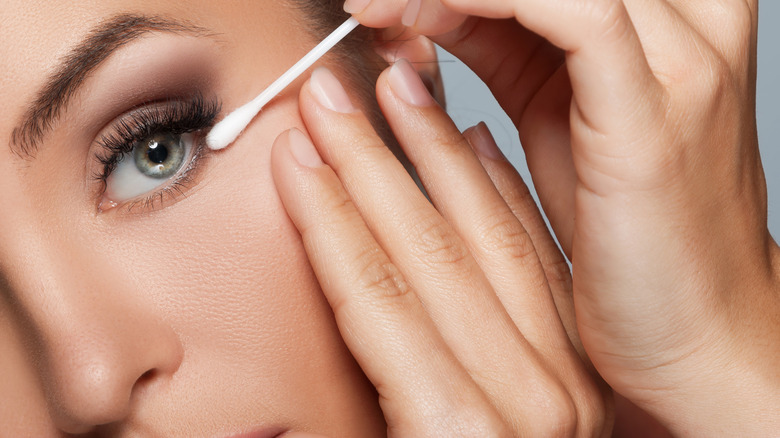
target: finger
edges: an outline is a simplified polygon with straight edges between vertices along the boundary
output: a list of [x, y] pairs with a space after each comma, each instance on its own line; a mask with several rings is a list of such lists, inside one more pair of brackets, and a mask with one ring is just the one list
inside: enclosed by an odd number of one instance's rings
[[[398, 98], [399, 90], [416, 86], [423, 92], [420, 81], [405, 61], [400, 61], [387, 76], [379, 78], [377, 96], [380, 106], [399, 142], [417, 171], [437, 210], [462, 239], [486, 276], [499, 299], [525, 338], [540, 348], [563, 349], [565, 337], [561, 324], [553, 316], [556, 312], [543, 270], [530, 237], [501, 197], [463, 137], [442, 108], [437, 105], [415, 105]], [[419, 120], [411, 125], [408, 120]]]
[[571, 144], [571, 126], [569, 120], [571, 96], [568, 73], [565, 67], [561, 67], [539, 91], [538, 95], [529, 104], [527, 111], [535, 116], [523, 120], [519, 127], [519, 131], [528, 168], [532, 176], [539, 199], [564, 253], [571, 260], [572, 240], [575, 215], [575, 192], [578, 180]]
[[571, 275], [568, 264], [549, 231], [529, 189], [510, 162], [505, 159], [486, 125], [482, 123], [464, 132], [464, 136], [475, 151], [481, 163], [500, 195], [527, 232], [537, 253], [559, 315], [570, 340], [582, 357], [586, 358], [577, 331], [573, 304]]
[[451, 31], [462, 24], [466, 19], [468, 15], [455, 12], [445, 6], [438, 0], [409, 0], [405, 8], [402, 18], [402, 23], [419, 33], [424, 35], [433, 36], [443, 34]]
[[384, 28], [402, 24], [413, 29], [418, 33], [425, 35], [436, 35], [450, 31], [460, 25], [466, 18], [465, 14], [455, 12], [445, 7], [439, 1], [418, 0], [346, 0], [344, 7], [345, 11], [355, 16], [365, 26], [377, 28]]
[[[495, 187], [466, 141], [439, 105], [425, 105], [423, 96], [403, 96], [414, 88], [424, 95], [424, 87], [409, 65], [400, 62], [386, 75], [380, 76], [377, 95], [380, 106], [401, 145], [417, 171], [437, 209], [462, 239], [485, 273], [494, 291], [524, 336], [540, 353], [550, 367], [571, 391], [578, 418], [588, 431], [594, 423], [601, 427], [601, 407], [594, 408], [592, 401], [600, 389], [587, 383], [591, 381], [562, 325], [550, 293], [545, 273], [531, 238]], [[523, 206], [539, 215], [534, 202]], [[570, 301], [564, 304], [571, 310], [571, 293], [561, 299]], [[567, 271], [566, 263], [558, 251], [559, 260]], [[530, 212], [522, 211], [524, 216], [530, 216]], [[499, 151], [494, 148], [494, 157]]]
[[[601, 392], [591, 380], [562, 325], [550, 291], [544, 270], [530, 236], [497, 190], [467, 143], [442, 108], [436, 105], [424, 105], [424, 97], [404, 96], [412, 88], [424, 93], [422, 84], [411, 68], [400, 61], [387, 75], [380, 76], [377, 87], [377, 98], [384, 113], [399, 142], [417, 171], [436, 208], [464, 241], [486, 275], [493, 289], [525, 338], [531, 343], [570, 391], [579, 420], [587, 431], [604, 427], [601, 406], [594, 407], [593, 401]], [[549, 244], [555, 247], [532, 200], [530, 204], [517, 205], [520, 215], [537, 221], [535, 232], [547, 234]], [[562, 308], [572, 312], [571, 289], [559, 290]], [[556, 247], [559, 268], [567, 275], [569, 267]], [[499, 158], [500, 153], [493, 142], [492, 157]]]
[[433, 37], [432, 40], [463, 61], [487, 84], [502, 107], [515, 124], [519, 125], [528, 104], [537, 93], [540, 87], [547, 82], [550, 76], [564, 64], [564, 52], [548, 43], [540, 36], [519, 25], [515, 20], [493, 20], [477, 17], [471, 17], [461, 26], [449, 33]]
[[534, 178], [541, 203], [548, 215], [552, 227], [566, 254], [570, 256], [574, 213], [574, 191], [577, 180], [571, 149], [569, 112], [572, 98], [570, 80], [564, 64], [564, 52], [548, 43], [544, 39], [519, 25], [515, 20], [494, 20], [472, 17], [460, 30], [435, 38], [437, 43], [470, 66], [487, 84], [502, 107], [518, 129], [529, 169]]
[[501, 419], [443, 341], [414, 292], [375, 240], [332, 169], [323, 164], [311, 142], [299, 131], [293, 130], [279, 136], [272, 152], [274, 178], [285, 208], [301, 234], [304, 246], [324, 293], [332, 307], [341, 334], [346, 344], [379, 393], [383, 411], [390, 426], [398, 436], [433, 436], [438, 434], [453, 435], [475, 429], [501, 433]]
[[642, 45], [631, 20], [621, 0], [591, 0], [587, 1], [555, 0], [488, 0], [477, 2], [469, 0], [445, 0], [444, 4], [459, 12], [473, 15], [493, 17], [516, 18], [521, 24], [567, 52], [567, 63], [572, 83], [575, 101], [585, 125], [596, 133], [612, 132], [631, 123], [643, 123], [661, 102], [663, 91], [655, 79], [644, 55]]
[[662, 2], [669, 8], [674, 10], [678, 16], [685, 20], [701, 37], [702, 41], [706, 43], [705, 47], [713, 48], [723, 55], [725, 59], [732, 63], [741, 62], [751, 53], [750, 48], [755, 39], [755, 33], [758, 23], [758, 7], [756, 0], [692, 0], [688, 1], [672, 0]]
[[346, 0], [344, 4], [344, 10], [358, 19], [360, 23], [366, 26], [376, 28], [385, 28], [397, 25], [401, 23], [404, 9], [408, 0]]
[[[388, 151], [362, 113], [329, 102], [348, 98], [336, 79], [325, 79], [323, 70], [317, 70], [301, 92], [300, 108], [305, 122], [326, 162], [332, 166], [376, 240], [412, 287], [452, 352], [516, 431], [541, 433], [550, 424], [546, 421], [558, 414], [550, 405], [565, 409], [569, 407], [568, 395], [553, 372], [548, 369], [514, 324], [463, 240], [430, 204], [394, 156]], [[429, 94], [416, 94], [424, 105], [436, 106]], [[525, 403], [521, 405], [514, 402], [519, 387], [524, 388]], [[406, 122], [423, 130], [431, 128], [410, 117]], [[386, 84], [388, 73], [384, 72], [379, 81]], [[334, 93], [344, 97], [325, 97]]]
[[[602, 381], [584, 349], [577, 330], [572, 291], [572, 281], [569, 266], [551, 234], [531, 193], [514, 167], [502, 154], [485, 124], [481, 124], [468, 130], [464, 134], [479, 158], [480, 162], [489, 175], [492, 182], [513, 213], [518, 218], [530, 237], [541, 263], [560, 318], [566, 331], [570, 343], [576, 351], [580, 360], [593, 378], [597, 380], [598, 388], [584, 383], [590, 381], [584, 373], [573, 372], [566, 368], [561, 369], [564, 374], [561, 378], [568, 388], [572, 388], [572, 397], [578, 409], [578, 417], [583, 424], [597, 423], [593, 430], [608, 429], [610, 422], [600, 416], [611, 402], [611, 391]], [[552, 351], [547, 360], [554, 364], [560, 363], [562, 355], [560, 351]], [[601, 405], [594, 405], [593, 399], [601, 399]], [[600, 392], [600, 396], [593, 395]]]

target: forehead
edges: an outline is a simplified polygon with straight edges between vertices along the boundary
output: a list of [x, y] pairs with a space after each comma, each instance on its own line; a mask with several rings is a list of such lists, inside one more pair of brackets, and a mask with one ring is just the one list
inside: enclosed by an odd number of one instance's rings
[[7, 143], [13, 124], [23, 116], [27, 104], [34, 99], [38, 90], [61, 59], [83, 40], [90, 30], [109, 19], [120, 14], [133, 14], [159, 16], [196, 25], [210, 30], [229, 46], [242, 50], [241, 40], [252, 41], [256, 51], [258, 44], [264, 47], [278, 47], [281, 37], [288, 39], [301, 36], [302, 32], [291, 35], [289, 31], [294, 12], [284, 1], [270, 0], [215, 2], [210, 0], [174, 1], [123, 0], [119, 1], [37, 1], [11, 0], [4, 2], [0, 15], [0, 27], [3, 37], [0, 41], [0, 58], [4, 61], [0, 66], [0, 99], [4, 104], [0, 119], [0, 143]]

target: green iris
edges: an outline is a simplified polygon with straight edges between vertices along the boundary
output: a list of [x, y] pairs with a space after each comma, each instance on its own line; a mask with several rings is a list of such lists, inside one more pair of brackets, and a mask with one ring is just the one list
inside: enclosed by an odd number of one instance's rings
[[186, 152], [181, 135], [176, 135], [169, 133], [161, 133], [148, 138], [136, 144], [133, 150], [133, 155], [136, 167], [142, 173], [147, 176], [158, 179], [165, 179], [174, 175], [181, 167], [185, 159]]

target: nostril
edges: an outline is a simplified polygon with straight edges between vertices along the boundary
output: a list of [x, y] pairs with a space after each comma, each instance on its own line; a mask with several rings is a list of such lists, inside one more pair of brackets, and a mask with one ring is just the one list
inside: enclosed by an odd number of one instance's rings
[[148, 370], [138, 377], [133, 386], [131, 390], [131, 398], [136, 397], [140, 394], [144, 392], [152, 386], [161, 373], [155, 368]]
[[137, 379], [136, 384], [140, 384], [142, 385], [146, 382], [154, 379], [155, 375], [157, 374], [155, 370], [154, 369], [150, 369], [144, 373]]

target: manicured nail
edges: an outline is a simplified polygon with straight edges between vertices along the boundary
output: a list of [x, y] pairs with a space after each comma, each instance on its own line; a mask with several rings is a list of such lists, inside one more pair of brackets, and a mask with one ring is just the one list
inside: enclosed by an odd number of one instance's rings
[[497, 145], [494, 138], [486, 124], [481, 122], [477, 125], [467, 130], [466, 137], [476, 152], [480, 155], [495, 160], [505, 160], [504, 156]]
[[433, 98], [423, 83], [419, 75], [408, 61], [404, 59], [399, 59], [391, 68], [388, 76], [390, 86], [396, 95], [408, 103], [415, 106], [428, 106], [435, 103]]
[[402, 16], [402, 23], [404, 26], [411, 27], [415, 25], [422, 6], [422, 0], [409, 0]]
[[289, 146], [292, 154], [296, 161], [303, 166], [311, 168], [316, 168], [322, 166], [323, 162], [318, 152], [312, 142], [299, 130], [294, 128], [289, 131], [288, 136]]
[[319, 67], [313, 71], [310, 82], [311, 92], [319, 103], [329, 109], [341, 113], [353, 113], [355, 109], [348, 95], [338, 79], [325, 67]]
[[362, 12], [367, 8], [371, 1], [372, 0], [346, 0], [343, 7], [345, 12], [352, 14], [358, 14]]

